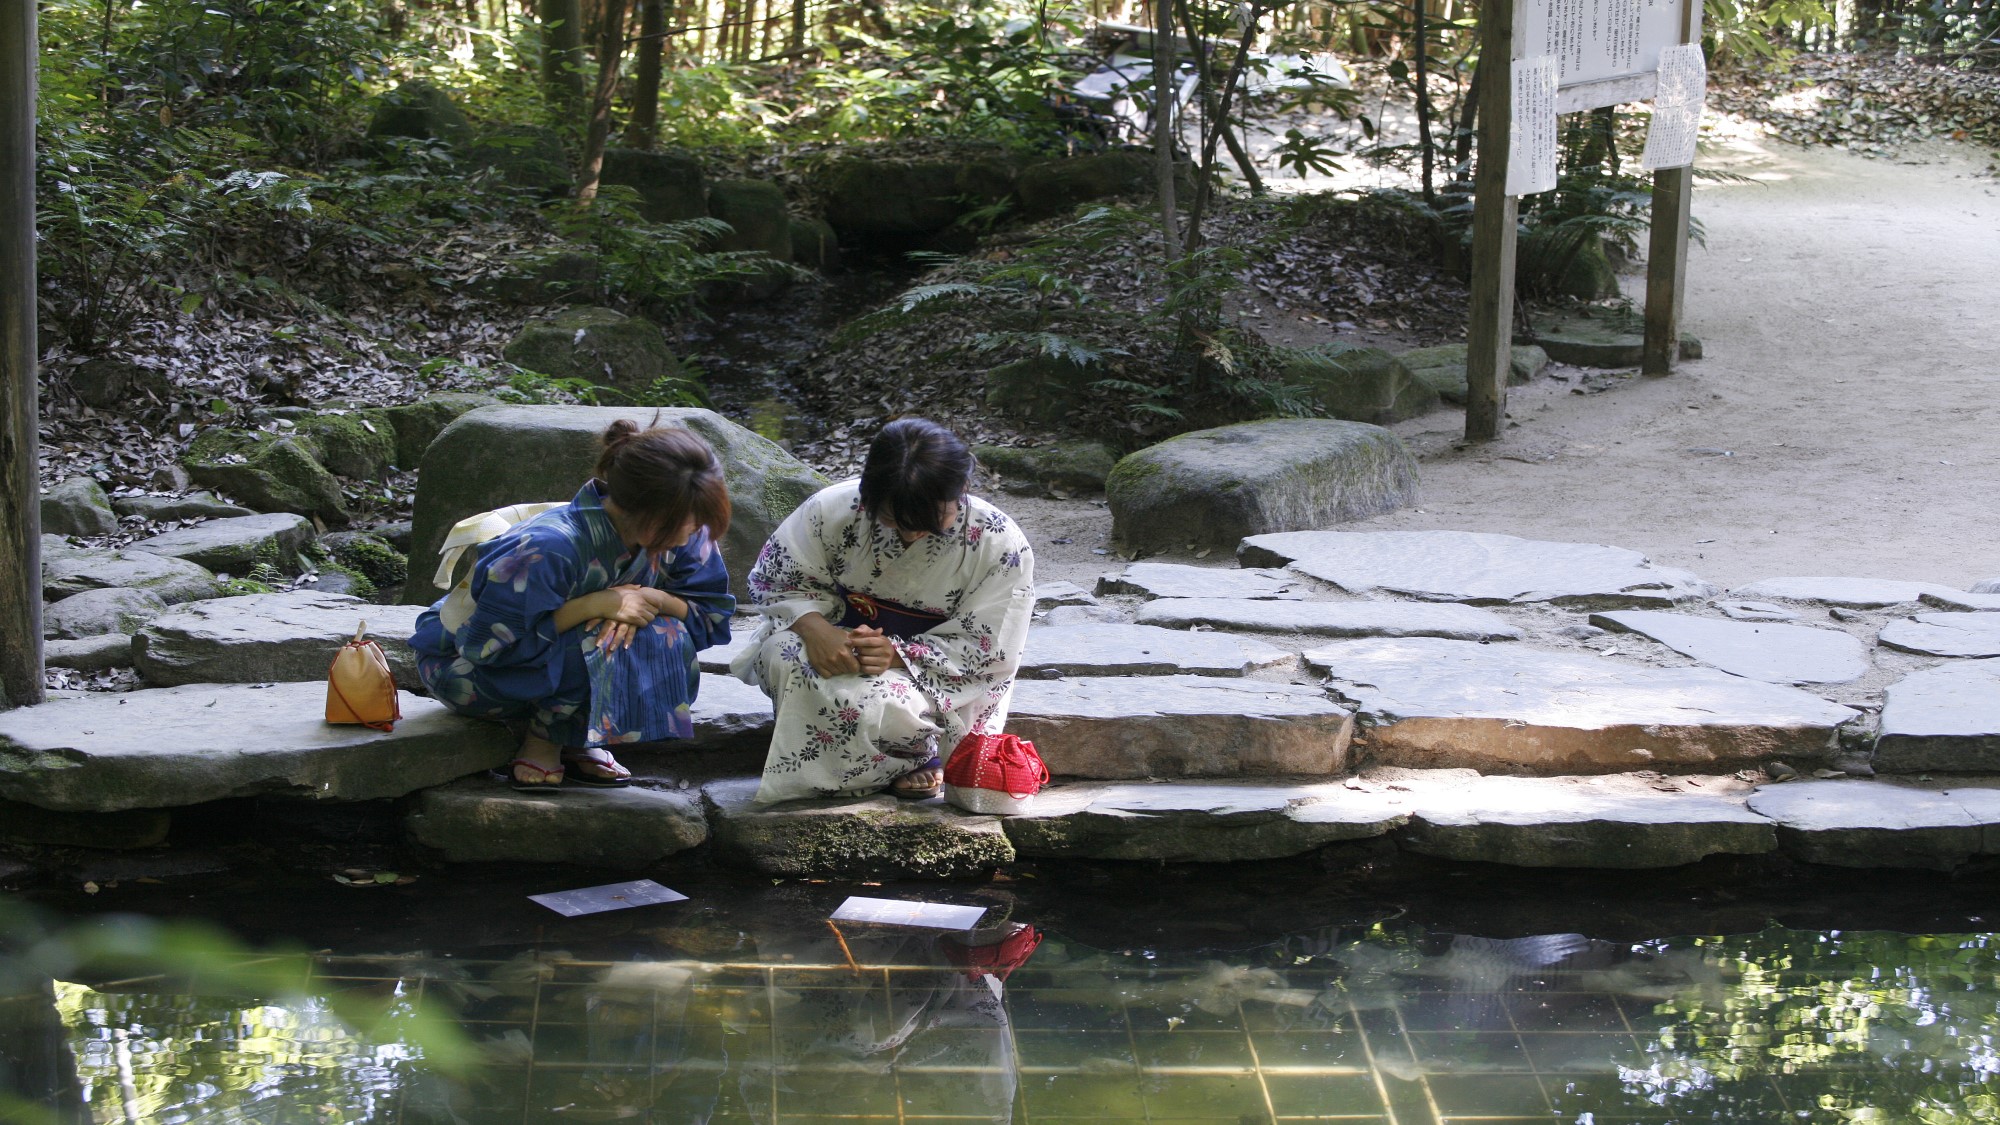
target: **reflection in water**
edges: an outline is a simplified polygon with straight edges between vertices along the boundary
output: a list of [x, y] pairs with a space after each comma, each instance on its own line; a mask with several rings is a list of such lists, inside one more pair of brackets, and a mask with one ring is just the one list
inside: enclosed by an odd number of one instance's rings
[[2000, 960], [1990, 935], [1918, 935], [1774, 930], [1748, 936], [1613, 943], [1568, 933], [1501, 940], [1391, 926], [1282, 937], [1228, 958], [1088, 949], [1009, 921], [962, 938], [902, 930], [772, 924], [754, 935], [755, 956], [724, 959], [608, 957], [542, 947], [505, 959], [319, 957], [307, 994], [370, 989], [391, 1002], [445, 1006], [481, 1045], [488, 1063], [473, 1081], [437, 1079], [390, 1027], [364, 1039], [328, 1015], [324, 1005], [207, 999], [162, 982], [57, 986], [54, 1000], [94, 1122], [194, 1120], [484, 1122], [633, 1120], [777, 1125], [796, 1121], [1247, 1122], [1337, 1118], [1400, 1124], [1461, 1121], [1955, 1121], [2000, 1119]]

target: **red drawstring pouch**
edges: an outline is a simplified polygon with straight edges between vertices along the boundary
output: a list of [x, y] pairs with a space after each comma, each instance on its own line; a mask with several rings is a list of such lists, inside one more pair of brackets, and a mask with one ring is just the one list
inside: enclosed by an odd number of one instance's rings
[[1010, 734], [968, 734], [956, 747], [944, 769], [944, 795], [951, 804], [971, 812], [1008, 815], [1027, 812], [1036, 794], [1049, 783], [1049, 771], [1031, 743]]

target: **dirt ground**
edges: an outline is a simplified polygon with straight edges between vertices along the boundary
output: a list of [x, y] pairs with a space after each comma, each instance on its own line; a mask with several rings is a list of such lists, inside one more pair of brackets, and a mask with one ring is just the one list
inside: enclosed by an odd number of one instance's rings
[[[1422, 461], [1422, 497], [1417, 506], [1344, 527], [1351, 530], [1458, 529], [1623, 545], [1728, 586], [1786, 574], [1897, 577], [1963, 586], [2000, 575], [2000, 193], [1983, 153], [1940, 143], [1889, 162], [1826, 149], [1806, 150], [1741, 134], [1717, 141], [1703, 153], [1702, 164], [1752, 177], [1754, 182], [1699, 186], [1693, 215], [1706, 229], [1707, 245], [1691, 248], [1684, 327], [1704, 340], [1707, 358], [1683, 364], [1670, 378], [1616, 380], [1602, 393], [1578, 394], [1581, 372], [1571, 368], [1510, 391], [1508, 431], [1498, 443], [1458, 448], [1463, 416], [1452, 408], [1395, 427]], [[1101, 505], [1001, 498], [1031, 531], [1043, 578], [1089, 582], [1120, 561], [1106, 554], [1110, 519]]]

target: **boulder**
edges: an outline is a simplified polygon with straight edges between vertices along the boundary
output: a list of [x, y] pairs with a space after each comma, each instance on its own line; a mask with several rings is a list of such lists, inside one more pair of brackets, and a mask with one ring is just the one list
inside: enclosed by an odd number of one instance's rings
[[122, 360], [100, 358], [87, 361], [70, 370], [69, 381], [72, 389], [85, 404], [98, 409], [129, 409], [138, 400], [165, 401], [171, 390], [171, 384], [163, 373]]
[[357, 480], [380, 480], [397, 467], [397, 441], [393, 427], [384, 419], [377, 421], [369, 412], [327, 412], [301, 419], [297, 424], [297, 431], [312, 439], [321, 463], [330, 471]]
[[632, 188], [637, 193], [639, 214], [650, 222], [672, 222], [701, 218], [707, 215], [707, 192], [701, 163], [695, 156], [678, 150], [664, 149], [653, 151], [619, 148], [606, 150], [600, 175], [600, 184]]
[[1022, 857], [1180, 862], [1239, 862], [1299, 855], [1330, 843], [1380, 836], [1406, 822], [1408, 815], [1380, 797], [1356, 793], [1336, 783], [1252, 782], [1220, 780], [1203, 782], [1131, 783], [1066, 783], [1043, 791], [1026, 814], [1005, 817], [1001, 825]]
[[1328, 687], [1367, 724], [1375, 762], [1418, 768], [1474, 768], [1483, 772], [1540, 775], [1618, 772], [1642, 768], [1727, 770], [1780, 758], [1792, 761], [1825, 759], [1833, 750], [1838, 728], [1857, 713], [1799, 690], [1737, 677], [1712, 669], [1637, 666], [1596, 656], [1426, 638], [1339, 641], [1304, 653], [1308, 666], [1331, 677]]
[[1137, 623], [1183, 630], [1197, 625], [1226, 629], [1349, 637], [1437, 637], [1471, 641], [1520, 640], [1522, 631], [1489, 611], [1465, 605], [1383, 601], [1332, 602], [1217, 598], [1177, 598], [1149, 601], [1137, 614]]
[[257, 514], [253, 510], [225, 501], [209, 491], [200, 491], [184, 496], [163, 496], [145, 495], [113, 498], [112, 509], [120, 516], [133, 516], [153, 522], [216, 519]]
[[661, 330], [649, 320], [598, 307], [577, 307], [530, 321], [503, 350], [507, 361], [519, 367], [551, 376], [584, 380], [614, 389], [642, 403], [651, 387], [659, 379], [688, 380], [687, 371], [669, 349]]
[[826, 221], [837, 231], [865, 236], [906, 236], [932, 234], [954, 224], [963, 214], [1005, 198], [1013, 189], [1017, 173], [1009, 159], [999, 153], [962, 160], [906, 160], [868, 156], [844, 156], [827, 165], [817, 186], [824, 202]]
[[1516, 281], [1525, 292], [1571, 297], [1588, 301], [1618, 296], [1620, 292], [1617, 276], [1601, 238], [1589, 233], [1580, 239], [1536, 229], [1523, 232], [1517, 241]]
[[1701, 786], [1661, 792], [1654, 781], [1631, 776], [1535, 778], [1475, 775], [1465, 770], [1390, 770], [1363, 775], [1368, 786], [1393, 783], [1409, 791], [1410, 822], [1395, 835], [1398, 844], [1409, 851], [1456, 861], [1487, 862], [1526, 867], [1648, 869], [1693, 863], [1715, 854], [1756, 855], [1777, 849], [1773, 823], [1746, 807], [1747, 787], [1726, 778], [1700, 778]]
[[136, 550], [66, 556], [45, 561], [43, 568], [43, 597], [53, 603], [86, 591], [119, 588], [145, 590], [158, 596], [166, 605], [212, 597], [217, 593], [214, 575], [198, 564], [183, 559]]
[[761, 252], [783, 263], [792, 260], [791, 223], [784, 191], [775, 183], [752, 180], [721, 180], [710, 185], [707, 204], [709, 216], [730, 225], [731, 231], [720, 239], [715, 248], [721, 251]]
[[771, 806], [755, 805], [756, 778], [713, 782], [702, 790], [717, 861], [771, 876], [856, 879], [945, 878], [979, 875], [1013, 861], [1015, 854], [997, 817], [964, 813], [937, 799], [921, 802], [900, 800], [885, 794], [868, 797], [793, 801]]
[[559, 134], [553, 129], [529, 125], [510, 125], [485, 133], [466, 146], [458, 159], [467, 167], [490, 170], [506, 183], [546, 198], [552, 198], [568, 194], [574, 182], [569, 159]]
[[265, 793], [348, 801], [396, 797], [506, 763], [518, 743], [504, 725], [454, 716], [438, 703], [404, 693], [400, 702], [403, 718], [392, 732], [324, 722], [325, 684], [321, 682], [263, 685], [196, 685], [113, 694], [93, 693], [0, 713], [0, 798], [57, 810], [92, 811], [173, 807]]
[[1119, 458], [1104, 443], [1085, 439], [1062, 439], [1049, 444], [1035, 447], [984, 445], [973, 446], [973, 453], [982, 466], [1001, 478], [1000, 488], [1018, 494], [1054, 493], [1063, 496], [1103, 492], [1107, 477]]
[[1498, 534], [1445, 531], [1358, 532], [1306, 531], [1254, 536], [1240, 544], [1237, 561], [1245, 566], [1282, 566], [1360, 595], [1381, 590], [1433, 600], [1488, 604], [1550, 602], [1560, 605], [1613, 608], [1656, 605], [1711, 595], [1713, 587], [1686, 571], [1656, 566], [1635, 551], [1600, 545], [1529, 540]]
[[1030, 629], [1020, 667], [1020, 675], [1046, 678], [1062, 676], [1143, 676], [1186, 675], [1239, 677], [1260, 669], [1296, 667], [1296, 654], [1256, 640], [1209, 632], [1195, 632], [1133, 624], [1094, 623]]
[[70, 477], [45, 492], [40, 499], [41, 525], [45, 533], [68, 536], [95, 537], [115, 535], [119, 529], [118, 518], [101, 486], [91, 477], [78, 475]]
[[420, 610], [417, 606], [377, 606], [353, 597], [314, 590], [281, 593], [235, 596], [192, 603], [153, 618], [133, 638], [135, 665], [148, 684], [163, 686], [202, 683], [323, 682], [335, 654], [365, 621], [370, 636], [382, 645], [399, 686], [423, 691], [408, 642]]
[[344, 507], [340, 484], [322, 463], [320, 447], [307, 435], [294, 433], [280, 435], [257, 430], [216, 427], [205, 431], [192, 442], [181, 459], [195, 482], [230, 494], [254, 510], [267, 513], [297, 513], [313, 515], [330, 524], [344, 525], [349, 517]]
[[[1635, 315], [1622, 310], [1587, 310], [1574, 316], [1553, 318], [1543, 322], [1534, 333], [1531, 342], [1541, 347], [1552, 361], [1578, 366], [1602, 368], [1636, 367], [1642, 362], [1644, 341], [1643, 324]], [[1677, 349], [1680, 360], [1701, 358], [1701, 341], [1683, 332]]]
[[1324, 526], [1394, 510], [1416, 499], [1417, 464], [1402, 442], [1387, 430], [1361, 423], [1318, 419], [1270, 419], [1187, 433], [1121, 459], [1106, 483], [1115, 539], [1132, 549], [1149, 553], [1191, 547], [1233, 547], [1246, 536]]
[[1033, 220], [1071, 212], [1081, 203], [1120, 196], [1151, 195], [1156, 189], [1157, 163], [1150, 153], [1129, 149], [1039, 162], [1021, 169], [1015, 188], [1024, 217]]
[[1019, 420], [1050, 427], [1061, 425], [1071, 417], [1090, 384], [1109, 375], [1093, 365], [1078, 364], [1067, 358], [1038, 354], [989, 369], [983, 377], [985, 403], [990, 408]]
[[461, 146], [472, 140], [473, 132], [469, 121], [449, 93], [424, 80], [410, 80], [379, 99], [367, 131], [370, 138], [402, 138], [444, 141]]
[[1891, 622], [1880, 631], [1879, 640], [1882, 645], [1918, 654], [1952, 657], [2000, 657], [2000, 612], [1919, 613], [1911, 618]]
[[[1431, 389], [1444, 401], [1461, 405], [1466, 401], [1468, 348], [1463, 344], [1413, 350], [1399, 357], [1399, 362], [1408, 369], [1416, 380]], [[1531, 345], [1517, 345], [1510, 348], [1509, 384], [1525, 384], [1547, 367], [1550, 359], [1544, 349]]]
[[131, 634], [147, 622], [167, 611], [166, 603], [156, 594], [148, 591], [117, 588], [84, 591], [45, 608], [43, 622], [45, 638], [74, 639], [111, 634]]
[[1857, 609], [1876, 609], [1917, 602], [1925, 593], [1948, 595], [1958, 592], [1937, 584], [1900, 580], [1834, 577], [1785, 577], [1761, 580], [1730, 590], [1731, 597], [1803, 602]]
[[1885, 772], [1918, 772], [1926, 770], [2000, 772], [2000, 660], [1978, 660], [1915, 672], [1887, 688], [1875, 750], [1874, 767]]
[[603, 273], [601, 261], [593, 253], [569, 248], [533, 252], [511, 261], [504, 272], [477, 282], [477, 291], [495, 299], [523, 305], [593, 303], [599, 292]]
[[436, 438], [452, 421], [474, 409], [500, 404], [500, 400], [490, 395], [461, 392], [444, 392], [427, 396], [419, 401], [368, 411], [370, 418], [385, 419], [395, 434], [396, 448], [394, 464], [401, 469], [416, 469], [420, 464], [424, 453]]
[[1259, 775], [1324, 775], [1345, 769], [1353, 730], [1352, 716], [1317, 688], [1301, 685], [1192, 676], [1114, 677], [1017, 681], [1007, 729], [1035, 743], [1052, 773], [1063, 776], [1118, 780]]
[[318, 545], [334, 562], [364, 578], [376, 589], [393, 592], [398, 590], [406, 583], [409, 576], [408, 559], [383, 539], [364, 532], [335, 532], [319, 538]]
[[790, 235], [794, 263], [809, 269], [827, 270], [839, 263], [839, 251], [836, 234], [833, 227], [823, 219], [793, 217], [790, 221]]
[[123, 633], [114, 632], [65, 640], [51, 640], [44, 642], [44, 665], [83, 671], [99, 671], [112, 668], [130, 667], [133, 661], [131, 636]]
[[1759, 788], [1749, 801], [1749, 809], [1775, 822], [1781, 849], [1801, 861], [1842, 867], [1951, 869], [1973, 856], [2000, 852], [2000, 789], [1941, 784], [1923, 785], [1861, 780], [1804, 780]]
[[1136, 595], [1149, 599], [1298, 599], [1304, 596], [1296, 591], [1305, 583], [1282, 570], [1251, 568], [1231, 569], [1164, 563], [1134, 562], [1118, 575], [1100, 576], [1095, 587], [1098, 595]]
[[1602, 612], [1589, 617], [1590, 624], [1614, 632], [1630, 632], [1646, 636], [1677, 652], [1733, 674], [1774, 684], [1846, 683], [1863, 677], [1871, 668], [1866, 647], [1848, 633], [1823, 628], [1705, 618], [1689, 614], [1644, 610]]
[[642, 870], [707, 841], [708, 829], [698, 794], [638, 787], [593, 790], [571, 787], [556, 796], [517, 793], [491, 777], [474, 777], [422, 792], [405, 824], [411, 839], [454, 863], [559, 863], [626, 871]]
[[128, 551], [156, 554], [186, 560], [215, 572], [244, 578], [261, 562], [267, 562], [283, 571], [296, 572], [301, 551], [313, 538], [314, 526], [302, 516], [285, 512], [214, 520], [169, 532], [130, 544]]
[[[442, 595], [431, 584], [441, 542], [451, 526], [464, 517], [511, 504], [568, 500], [589, 477], [600, 450], [599, 436], [614, 419], [630, 418], [646, 426], [656, 412], [573, 406], [500, 406], [477, 410], [458, 419], [438, 438], [424, 460], [417, 490], [411, 560], [412, 577], [404, 591], [404, 601], [425, 605]], [[827, 481], [769, 441], [704, 409], [670, 408], [657, 412], [662, 424], [687, 426], [708, 441], [722, 461], [734, 508], [731, 524], [722, 546], [737, 597], [748, 600], [744, 577], [775, 525]]]
[[1427, 413], [1438, 405], [1438, 394], [1382, 349], [1337, 342], [1310, 348], [1279, 349], [1283, 383], [1303, 387], [1307, 396], [1329, 417], [1383, 426]]

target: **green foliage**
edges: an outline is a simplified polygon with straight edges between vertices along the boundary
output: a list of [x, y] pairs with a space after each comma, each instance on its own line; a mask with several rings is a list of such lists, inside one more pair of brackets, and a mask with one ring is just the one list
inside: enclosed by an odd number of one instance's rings
[[848, 140], [924, 135], [1031, 144], [1055, 138], [1060, 133], [1054, 98], [1064, 75], [1051, 36], [1073, 31], [1075, 25], [1043, 8], [1038, 19], [995, 23], [986, 13], [945, 6], [923, 6], [910, 13], [892, 37], [850, 28], [852, 46], [843, 54], [832, 53], [812, 74], [811, 100], [799, 112], [797, 123], [829, 139]]
[[774, 139], [770, 126], [776, 114], [773, 108], [758, 98], [742, 71], [719, 65], [668, 68], [662, 75], [659, 111], [659, 136], [662, 143], [684, 147], [730, 146], [737, 147], [766, 143]]
[[1319, 137], [1305, 135], [1298, 128], [1288, 128], [1284, 141], [1274, 149], [1279, 169], [1289, 168], [1302, 178], [1311, 173], [1326, 175], [1343, 169], [1333, 158], [1337, 151], [1333, 145]]
[[564, 201], [549, 204], [544, 213], [553, 227], [569, 241], [589, 247], [599, 261], [599, 285], [607, 292], [655, 314], [672, 315], [691, 311], [697, 300], [714, 284], [759, 279], [774, 270], [798, 274], [790, 265], [756, 252], [717, 252], [703, 249], [729, 233], [729, 225], [711, 217], [655, 224], [639, 215], [637, 191], [624, 185], [606, 185], [588, 208]]

